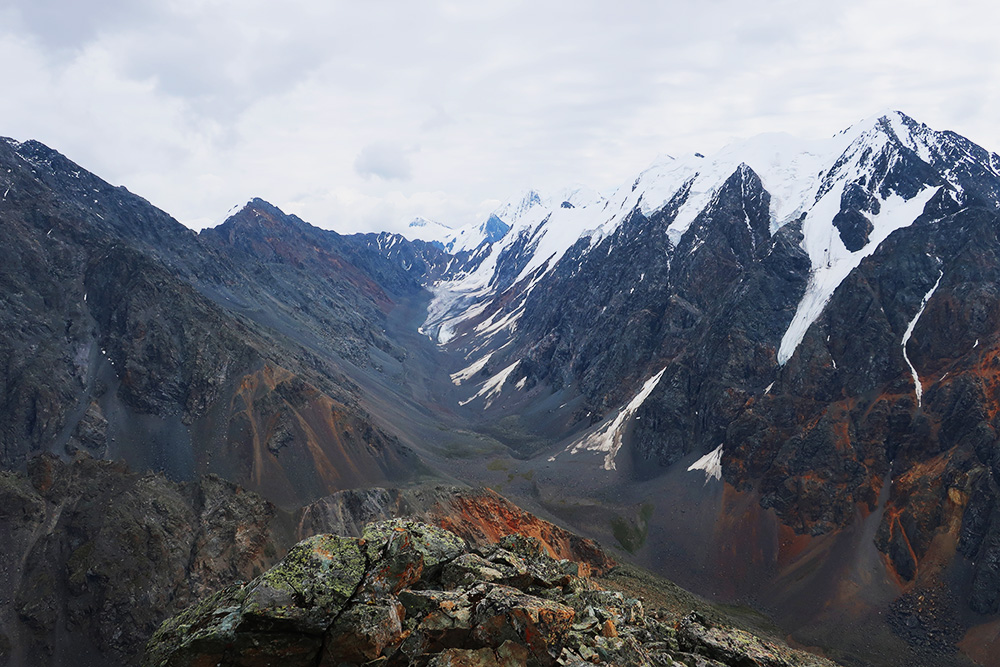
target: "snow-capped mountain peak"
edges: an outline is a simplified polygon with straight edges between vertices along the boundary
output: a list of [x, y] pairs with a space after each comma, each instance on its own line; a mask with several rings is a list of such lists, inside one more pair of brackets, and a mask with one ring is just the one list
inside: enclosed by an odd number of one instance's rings
[[493, 215], [504, 221], [509, 225], [514, 226], [523, 217], [527, 215], [535, 208], [542, 206], [542, 197], [536, 190], [530, 189], [518, 198], [506, 201], [494, 211]]
[[436, 221], [419, 216], [409, 222], [403, 236], [410, 240], [420, 240], [435, 244], [445, 250], [446, 244], [454, 237], [456, 230]]
[[[754, 173], [769, 196], [770, 235], [792, 222], [802, 223], [803, 247], [812, 265], [809, 288], [781, 345], [779, 360], [785, 362], [841, 281], [894, 230], [911, 223], [941, 186], [959, 193], [973, 182], [997, 202], [1000, 194], [975, 174], [995, 174], [1000, 159], [955, 134], [936, 132], [899, 111], [886, 111], [865, 119], [827, 139], [805, 140], [783, 133], [766, 134], [731, 143], [713, 155], [692, 154], [678, 158], [662, 154], [640, 174], [605, 197], [584, 188], [572, 188], [548, 198], [533, 189], [500, 205], [491, 218], [510, 226], [510, 231], [497, 240], [487, 241], [481, 225], [456, 234], [455, 250], [479, 248], [477, 262], [438, 286], [438, 307], [433, 309], [424, 330], [452, 330], [479, 311], [465, 307], [522, 282], [527, 292], [579, 241], [586, 240], [585, 253], [597, 247], [635, 213], [650, 218], [670, 203], [672, 211], [665, 222], [670, 243], [675, 249], [700, 215], [717, 203], [717, 195], [733, 174], [741, 170]], [[955, 169], [956, 155], [963, 154], [965, 169]], [[464, 304], [458, 311], [445, 303]]]

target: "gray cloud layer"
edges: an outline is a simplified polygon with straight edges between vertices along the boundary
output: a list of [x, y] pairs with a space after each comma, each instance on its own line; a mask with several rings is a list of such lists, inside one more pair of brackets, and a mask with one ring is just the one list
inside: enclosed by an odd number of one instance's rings
[[1000, 134], [992, 112], [1000, 95], [1000, 49], [992, 35], [999, 10], [984, 0], [946, 7], [939, 3], [848, 0], [842, 3], [625, 0], [621, 2], [393, 2], [140, 0], [76, 3], [65, 0], [9, 0], [0, 10], [0, 57], [4, 95], [0, 99], [0, 134], [42, 140], [110, 180], [127, 185], [194, 227], [217, 222], [233, 204], [259, 195], [319, 225], [346, 230], [399, 227], [418, 214], [456, 225], [484, 216], [497, 201], [530, 186], [546, 190], [577, 181], [604, 189], [629, 179], [658, 154], [715, 150], [732, 139], [777, 129], [813, 137], [827, 135], [884, 107], [899, 108], [939, 129], [955, 129], [989, 148], [1000, 149]]

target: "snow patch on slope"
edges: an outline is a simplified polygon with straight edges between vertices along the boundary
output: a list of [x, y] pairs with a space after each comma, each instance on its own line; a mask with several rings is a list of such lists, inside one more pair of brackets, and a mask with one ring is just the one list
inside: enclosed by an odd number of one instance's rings
[[614, 418], [606, 421], [599, 429], [566, 448], [570, 454], [576, 454], [582, 451], [600, 451], [606, 453], [602, 467], [606, 470], [616, 470], [615, 458], [623, 443], [623, 437], [626, 426], [636, 412], [643, 404], [657, 385], [666, 368], [647, 380], [640, 391], [627, 405], [620, 409]]
[[449, 376], [453, 384], [458, 385], [480, 373], [494, 353], [490, 352], [467, 367]]
[[519, 359], [495, 375], [485, 382], [478, 392], [469, 398], [459, 403], [460, 405], [464, 406], [479, 398], [484, 398], [486, 402], [484, 408], [488, 408], [499, 394], [508, 377], [515, 369], [519, 365]]
[[700, 458], [687, 468], [688, 472], [700, 470], [706, 474], [705, 484], [711, 479], [722, 480], [722, 456], [723, 446], [721, 443], [716, 449]]
[[938, 191], [938, 187], [927, 187], [908, 201], [894, 193], [882, 202], [880, 214], [869, 217], [873, 227], [867, 244], [855, 253], [845, 247], [838, 230], [833, 224], [833, 219], [840, 209], [842, 192], [849, 181], [846, 177], [824, 195], [808, 215], [803, 225], [803, 247], [809, 256], [812, 268], [806, 290], [782, 339], [777, 356], [778, 363], [783, 366], [791, 357], [804, 337], [808, 329], [821, 313], [839, 285], [865, 258], [871, 255], [892, 232], [910, 225], [922, 212], [928, 200]]

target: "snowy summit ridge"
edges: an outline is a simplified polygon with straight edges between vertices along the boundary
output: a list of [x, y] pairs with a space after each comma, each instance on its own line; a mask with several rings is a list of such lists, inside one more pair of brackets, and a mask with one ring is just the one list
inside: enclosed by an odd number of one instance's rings
[[[804, 334], [844, 278], [894, 230], [912, 223], [927, 202], [942, 186], [961, 198], [963, 174], [953, 168], [933, 176], [941, 185], [914, 190], [906, 180], [895, 182], [897, 166], [922, 161], [930, 172], [958, 149], [992, 172], [1000, 160], [951, 132], [937, 132], [896, 110], [867, 118], [825, 140], [804, 140], [782, 133], [765, 134], [730, 144], [711, 156], [696, 154], [679, 158], [663, 155], [631, 181], [605, 197], [581, 187], [547, 198], [534, 191], [502, 204], [490, 218], [509, 226], [510, 232], [489, 242], [481, 224], [457, 229], [449, 249], [475, 251], [478, 261], [435, 286], [436, 297], [424, 329], [444, 344], [458, 324], [479, 312], [468, 307], [488, 297], [497, 283], [499, 257], [518, 254], [517, 274], [505, 281], [504, 288], [525, 280], [527, 290], [556, 265], [569, 248], [582, 241], [590, 250], [610, 235], [634, 212], [649, 217], [672, 202], [679, 203], [667, 230], [675, 248], [698, 215], [710, 205], [723, 183], [743, 165], [755, 172], [770, 197], [770, 233], [801, 220], [803, 237], [802, 245], [812, 264], [810, 283], [779, 349], [779, 362], [783, 364], [793, 353]], [[863, 194], [867, 199], [854, 222], [872, 230], [854, 239], [844, 229], [843, 202]]]

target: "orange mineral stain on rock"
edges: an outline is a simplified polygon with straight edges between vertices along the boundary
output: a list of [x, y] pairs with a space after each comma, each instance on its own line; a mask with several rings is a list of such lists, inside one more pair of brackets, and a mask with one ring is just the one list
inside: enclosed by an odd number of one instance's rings
[[375, 427], [364, 413], [340, 403], [297, 374], [272, 363], [268, 363], [259, 369], [240, 378], [229, 402], [224, 441], [221, 448], [211, 454], [215, 467], [233, 478], [242, 480], [251, 489], [266, 495], [283, 505], [294, 506], [343, 489], [367, 485], [385, 479], [387, 466], [394, 466], [397, 451], [389, 446], [392, 439]]
[[[454, 496], [446, 503], [442, 503], [430, 512], [430, 518], [439, 526], [455, 533], [474, 544], [492, 543], [507, 535], [517, 534], [537, 538], [551, 557], [576, 561], [588, 566], [593, 573], [599, 575], [609, 570], [616, 563], [591, 540], [578, 537], [563, 529], [522, 510], [491, 490], [486, 489], [478, 492]], [[589, 576], [589, 572], [581, 572], [581, 576]]]

